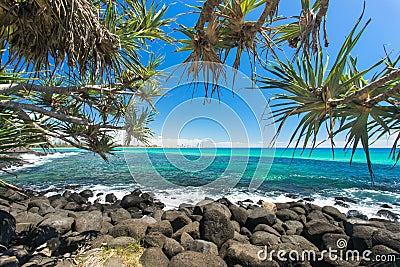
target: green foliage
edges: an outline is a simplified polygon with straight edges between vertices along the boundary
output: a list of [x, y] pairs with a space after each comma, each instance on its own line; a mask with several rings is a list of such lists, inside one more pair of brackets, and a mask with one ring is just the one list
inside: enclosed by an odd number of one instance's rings
[[[324, 56], [321, 49], [314, 57], [304, 51], [303, 55], [295, 58], [293, 64], [291, 60], [282, 61], [278, 59], [275, 64], [271, 64], [268, 70], [274, 78], [265, 77], [260, 79], [262, 89], [279, 88], [285, 92], [277, 95], [273, 99], [273, 112], [272, 116], [279, 125], [276, 135], [279, 135], [288, 119], [295, 116], [300, 118], [290, 140], [290, 144], [294, 143], [296, 148], [301, 147], [303, 151], [310, 144], [313, 150], [318, 146], [317, 139], [319, 133], [327, 132], [333, 152], [335, 147], [334, 138], [338, 133], [346, 132], [346, 147], [352, 150], [352, 158], [357, 147], [361, 145], [365, 153], [371, 178], [373, 178], [373, 173], [369, 149], [370, 143], [386, 135], [399, 135], [400, 112], [399, 107], [400, 97], [398, 88], [400, 84], [400, 76], [396, 67], [399, 59], [392, 61], [389, 57], [362, 71], [357, 70], [357, 59], [353, 58], [350, 54], [369, 22], [357, 32], [361, 17], [342, 46], [332, 66], [328, 69], [328, 57]], [[365, 76], [373, 71], [377, 72], [368, 83]], [[399, 137], [393, 144], [392, 155], [396, 153]], [[377, 69], [383, 67], [383, 72]]]
[[[7, 5], [0, 7], [0, 14], [8, 13], [0, 21], [0, 41], [7, 50], [2, 53], [2, 60], [8, 64], [0, 68], [5, 69], [24, 67], [32, 71], [23, 76], [37, 75], [41, 78], [33, 81], [13, 80], [11, 76], [0, 85], [0, 108], [11, 114], [23, 125], [30, 125], [29, 131], [35, 131], [73, 146], [93, 151], [105, 159], [116, 145], [113, 141], [116, 130], [125, 131], [124, 123], [127, 123], [131, 137], [145, 142], [153, 135], [147, 125], [152, 119], [152, 112], [134, 106], [129, 103], [139, 104], [143, 102], [149, 103], [153, 110], [152, 98], [161, 94], [159, 89], [145, 88], [141, 85], [157, 73], [156, 69], [162, 61], [162, 57], [157, 57], [149, 49], [149, 42], [155, 40], [172, 42], [163, 29], [173, 20], [165, 17], [167, 7], [151, 2], [126, 0], [122, 1], [38, 1], [34, 0], [24, 3], [15, 3], [14, 9]], [[130, 121], [133, 117], [129, 114], [125, 115], [129, 110], [137, 119]], [[26, 25], [32, 25], [32, 20], [37, 23], [28, 29]], [[53, 36], [47, 36], [50, 27]], [[31, 43], [26, 41], [30, 38]], [[38, 11], [44, 8], [43, 12]]]
[[[178, 41], [183, 45], [176, 51], [191, 51], [190, 55], [184, 62], [208, 61], [216, 63], [229, 63], [235, 68], [240, 68], [243, 52], [247, 52], [253, 70], [259, 62], [262, 66], [269, 55], [277, 56], [275, 50], [280, 49], [279, 45], [286, 42], [292, 47], [315, 53], [320, 49], [321, 26], [326, 47], [328, 44], [325, 23], [329, 0], [316, 0], [312, 3], [308, 0], [301, 0], [302, 8], [300, 16], [292, 16], [286, 17], [278, 16], [278, 7], [280, 0], [242, 0], [236, 1], [226, 0], [204, 1], [203, 7], [193, 7], [196, 11], [200, 10], [199, 19], [193, 28], [186, 27], [181, 24], [181, 32], [187, 37]], [[260, 7], [264, 7], [257, 20], [249, 20], [249, 12], [256, 12]], [[226, 61], [232, 59], [228, 56], [234, 52], [233, 63]]]
[[[31, 124], [27, 124], [20, 120], [17, 115], [0, 106], [0, 172], [6, 172], [6, 167], [20, 160], [15, 154], [19, 148], [25, 148], [31, 146], [40, 146], [45, 149], [47, 149], [47, 141], [43, 133], [37, 131]], [[11, 81], [16, 82], [26, 80], [15, 74], [0, 72], [0, 83], [7, 83]], [[10, 189], [22, 193], [21, 189], [13, 185], [7, 183], [0, 179], [0, 187]], [[0, 94], [0, 101], [10, 100], [11, 96], [5, 96]], [[0, 194], [0, 199], [11, 202], [11, 200]]]

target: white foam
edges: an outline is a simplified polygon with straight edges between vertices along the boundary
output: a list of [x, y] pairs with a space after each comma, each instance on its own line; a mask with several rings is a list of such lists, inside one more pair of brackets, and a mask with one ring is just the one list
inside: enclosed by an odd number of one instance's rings
[[42, 156], [33, 154], [23, 154], [19, 157], [25, 162], [22, 166], [12, 166], [8, 168], [4, 169], [9, 172], [13, 172], [28, 168], [36, 167], [52, 161], [54, 159], [62, 158], [81, 154], [78, 152], [56, 152], [54, 153], [50, 153]]
[[[163, 190], [151, 188], [144, 188], [136, 184], [122, 184], [106, 185], [85, 185], [70, 191], [80, 192], [86, 189], [93, 190], [94, 196], [89, 199], [92, 203], [96, 200], [105, 203], [105, 196], [109, 193], [113, 193], [118, 199], [122, 199], [126, 195], [138, 188], [145, 192], [150, 192], [154, 193], [156, 198], [166, 205], [166, 209], [174, 209], [183, 203], [195, 204], [207, 197], [215, 200], [220, 198], [225, 197], [232, 202], [236, 203], [239, 201], [250, 200], [255, 204], [260, 200], [275, 203], [281, 203], [297, 201], [301, 200], [305, 196], [300, 196], [296, 198], [287, 197], [283, 192], [250, 192], [236, 188], [226, 193], [222, 193], [216, 194], [212, 192], [208, 192], [201, 188], [195, 187], [188, 187], [176, 189], [167, 189]], [[345, 214], [350, 210], [355, 210], [359, 211], [370, 218], [378, 218], [377, 213], [381, 208], [382, 203], [377, 202], [373, 196], [376, 195], [387, 195], [391, 201], [387, 203], [392, 206], [391, 211], [400, 215], [400, 206], [392, 205], [393, 202], [400, 202], [400, 194], [393, 192], [387, 192], [378, 190], [370, 189], [365, 190], [357, 188], [350, 188], [348, 189], [323, 191], [312, 194], [308, 196], [314, 200], [310, 202], [320, 206], [334, 206], [340, 211]], [[335, 204], [334, 196], [343, 196], [354, 200], [358, 203], [346, 203], [349, 207], [343, 207]], [[99, 193], [103, 193], [101, 196], [95, 196]], [[55, 193], [48, 193], [49, 196]], [[48, 189], [52, 189], [50, 186]]]

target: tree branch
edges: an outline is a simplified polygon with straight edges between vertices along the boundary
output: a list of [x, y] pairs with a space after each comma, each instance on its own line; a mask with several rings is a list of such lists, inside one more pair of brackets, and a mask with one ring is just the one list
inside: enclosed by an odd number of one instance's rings
[[345, 97], [346, 98], [336, 99], [330, 100], [329, 103], [331, 106], [343, 105], [348, 103], [368, 92], [383, 85], [388, 82], [400, 77], [400, 69], [396, 69], [388, 74], [373, 82], [361, 88]]
[[260, 30], [261, 28], [264, 24], [268, 17], [269, 16], [272, 18], [275, 13], [277, 9], [278, 3], [279, 5], [280, 0], [267, 0], [265, 4], [265, 8], [264, 8], [263, 12], [257, 21], [254, 25], [254, 29], [253, 31], [254, 33]]
[[214, 10], [216, 6], [217, 6], [223, 1], [221, 0], [206, 0], [206, 1], [203, 6], [201, 11], [200, 16], [195, 26], [195, 30], [199, 32], [204, 33], [204, 29], [205, 23], [209, 21], [210, 20]]
[[27, 113], [22, 109], [18, 109], [18, 113], [23, 121], [27, 124], [31, 125], [36, 129], [42, 133], [48, 136], [54, 137], [64, 141], [75, 147], [80, 148], [87, 150], [90, 150], [90, 148], [79, 143], [73, 141], [67, 138], [68, 136], [63, 135], [57, 132], [47, 130], [31, 119]]
[[50, 111], [46, 109], [31, 104], [21, 103], [16, 102], [7, 100], [4, 100], [0, 101], [0, 106], [6, 107], [19, 110], [28, 110], [36, 112], [59, 120], [75, 124], [82, 125], [88, 125], [89, 122], [85, 119], [80, 118], [64, 114], [62, 114]]
[[7, 95], [11, 94], [20, 90], [33, 91], [39, 92], [52, 93], [68, 95], [72, 93], [87, 93], [92, 90], [101, 92], [105, 92], [123, 94], [135, 94], [132, 92], [124, 91], [118, 88], [111, 88], [93, 85], [94, 86], [49, 86], [33, 84], [23, 83], [21, 84], [0, 84], [0, 93]]
[[400, 84], [397, 85], [383, 93], [380, 94], [371, 99], [366, 102], [366, 105], [371, 107], [376, 104], [382, 101], [386, 100], [390, 97], [396, 94], [399, 94], [400, 92]]

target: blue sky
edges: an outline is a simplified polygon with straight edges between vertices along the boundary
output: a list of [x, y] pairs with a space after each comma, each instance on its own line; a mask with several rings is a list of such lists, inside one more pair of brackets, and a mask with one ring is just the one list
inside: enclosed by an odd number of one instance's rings
[[[383, 47], [386, 46], [387, 50], [393, 52], [393, 56], [398, 56], [400, 49], [400, 36], [398, 32], [398, 24], [393, 22], [400, 14], [400, 0], [387, 0], [381, 1], [367, 0], [365, 14], [363, 19], [364, 23], [371, 17], [372, 20], [351, 55], [358, 57], [359, 68], [363, 69], [375, 63], [385, 56]], [[359, 0], [336, 0], [330, 2], [327, 19], [327, 28], [330, 45], [325, 51], [332, 60], [336, 55], [347, 35], [350, 32], [362, 11], [363, 1]], [[227, 130], [232, 124], [228, 118], [219, 123], [212, 119], [202, 118], [197, 118], [181, 125], [174, 125], [181, 130], [175, 138], [179, 138], [191, 144], [195, 144], [204, 139], [211, 138], [217, 145], [229, 141], [230, 135]], [[161, 114], [152, 125], [158, 137], [167, 133], [162, 131], [162, 126], [168, 113], [176, 106], [192, 97], [201, 97], [205, 93], [199, 89], [192, 95], [192, 89], [184, 86], [175, 89], [173, 94], [156, 104]], [[222, 96], [220, 101], [232, 107], [242, 120], [249, 136], [249, 141], [254, 147], [260, 144], [259, 136], [253, 134], [258, 131], [259, 125], [253, 121], [246, 119], [252, 114], [246, 108], [232, 100], [232, 95], [227, 93]], [[186, 5], [199, 5], [197, 1], [171, 1], [165, 0], [161, 2], [169, 6], [168, 17], [177, 17], [177, 23], [192, 27], [197, 19], [198, 14], [184, 14], [193, 11]], [[173, 53], [175, 48], [170, 45], [163, 45], [159, 52], [166, 57], [162, 67], [166, 68], [180, 63], [189, 55], [185, 53]], [[298, 15], [300, 11], [300, 0], [280, 0], [279, 13], [283, 15]], [[286, 145], [296, 124], [296, 118], [285, 124], [284, 129], [277, 142], [277, 146], [281, 147]], [[213, 101], [212, 105], [201, 103], [192, 103], [191, 109], [195, 112], [202, 110], [205, 104], [209, 108], [218, 110], [218, 101]], [[239, 70], [250, 76], [249, 60], [245, 57]], [[290, 58], [293, 54], [294, 50], [284, 46], [284, 52]], [[339, 136], [336, 140], [338, 147], [343, 146], [344, 136]], [[265, 98], [269, 99], [275, 91], [263, 91]], [[261, 75], [268, 76], [267, 72], [259, 67], [256, 72]], [[390, 145], [383, 140], [375, 145], [385, 147]], [[256, 19], [259, 13], [249, 14], [249, 19]], [[174, 32], [174, 38], [182, 37]], [[174, 138], [169, 136], [163, 138]], [[175, 26], [171, 26], [171, 31]]]

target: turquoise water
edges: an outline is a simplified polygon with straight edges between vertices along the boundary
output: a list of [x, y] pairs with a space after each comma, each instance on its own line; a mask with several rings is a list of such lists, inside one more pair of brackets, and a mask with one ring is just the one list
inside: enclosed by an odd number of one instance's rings
[[[375, 177], [375, 187], [370, 184], [370, 178], [362, 149], [356, 152], [351, 166], [349, 162], [350, 154], [340, 149], [335, 150], [334, 160], [330, 149], [317, 149], [309, 156], [309, 149], [300, 156], [300, 151], [293, 156], [293, 149], [277, 149], [269, 172], [268, 163], [272, 161], [273, 151], [254, 148], [248, 149], [196, 149], [186, 148], [182, 149], [172, 148], [167, 149], [155, 148], [146, 149], [140, 148], [127, 148], [116, 153], [118, 157], [110, 157], [110, 162], [106, 163], [97, 155], [77, 149], [59, 149], [58, 153], [39, 159], [33, 159], [36, 163], [31, 166], [15, 170], [19, 178], [5, 177], [6, 181], [40, 190], [52, 188], [60, 190], [67, 185], [76, 185], [100, 191], [111, 191], [122, 194], [138, 187], [143, 189], [156, 191], [162, 200], [173, 205], [183, 201], [192, 202], [210, 193], [202, 187], [224, 176], [220, 193], [237, 200], [248, 198], [256, 200], [262, 198], [275, 201], [288, 200], [289, 193], [294, 197], [313, 197], [318, 204], [333, 204], [333, 196], [347, 196], [359, 202], [353, 208], [361, 209], [372, 217], [382, 203], [392, 204], [394, 211], [400, 211], [397, 203], [400, 202], [400, 166], [394, 166], [387, 149], [372, 149], [371, 153]], [[257, 168], [256, 182], [262, 180], [255, 192], [249, 192], [249, 186]], [[154, 176], [155, 171], [176, 187], [163, 186]], [[232, 189], [227, 185], [237, 178], [238, 184]], [[224, 174], [229, 165], [230, 171]], [[144, 163], [150, 161], [150, 166]], [[201, 163], [206, 163], [205, 168]], [[212, 195], [216, 196], [215, 190]]]

